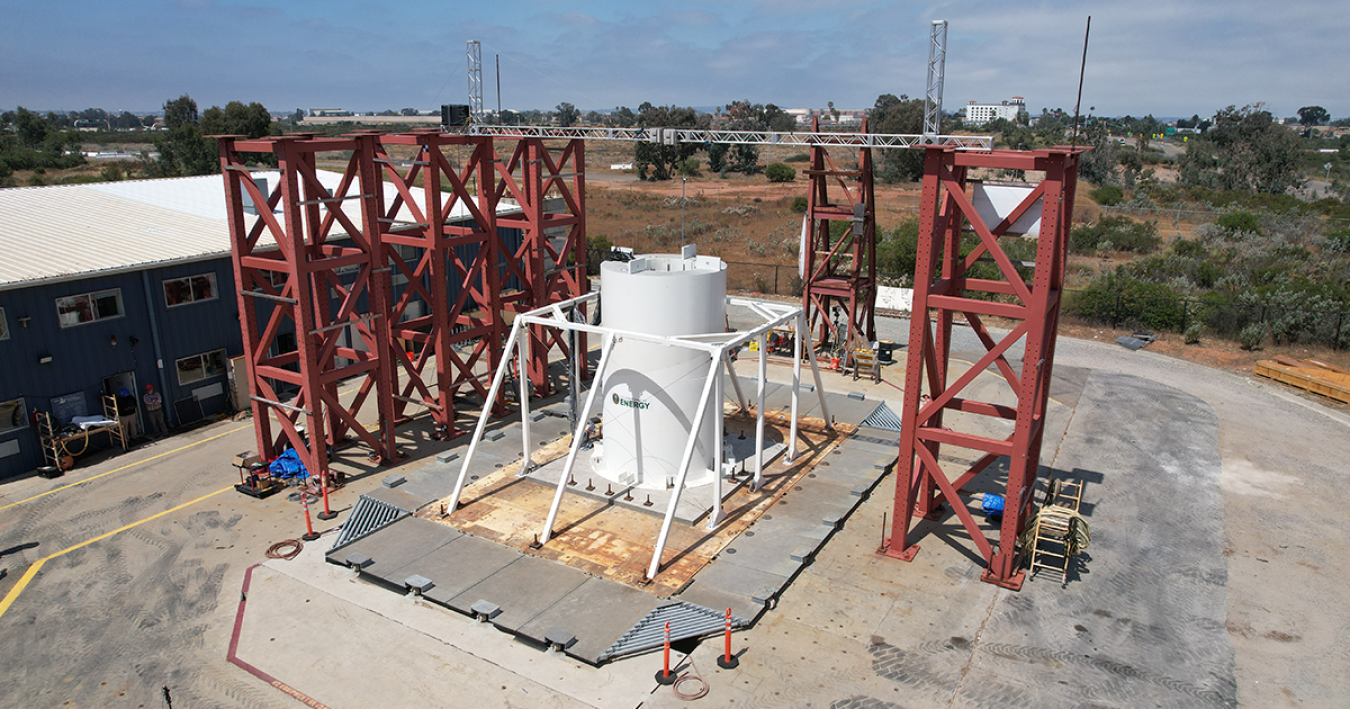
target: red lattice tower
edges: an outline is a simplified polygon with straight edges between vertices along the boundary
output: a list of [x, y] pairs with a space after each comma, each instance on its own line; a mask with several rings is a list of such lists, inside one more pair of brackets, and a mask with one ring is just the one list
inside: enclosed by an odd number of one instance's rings
[[[371, 456], [387, 463], [395, 455], [390, 399], [377, 395], [381, 424], [372, 432], [357, 420], [356, 414], [372, 391], [387, 393], [393, 372], [385, 352], [388, 339], [388, 318], [371, 317], [371, 312], [388, 311], [389, 279], [373, 224], [374, 211], [371, 196], [381, 190], [373, 172], [365, 169], [374, 150], [375, 137], [315, 138], [307, 134], [254, 140], [225, 136], [219, 142], [249, 391], [259, 454], [270, 461], [289, 443], [323, 486], [327, 508], [328, 450], [354, 434], [372, 450]], [[266, 153], [276, 155], [281, 182], [267, 195], [253, 179], [241, 153]], [[315, 158], [317, 152], [351, 152], [339, 186], [330, 191], [318, 177]], [[357, 397], [345, 404], [339, 400], [339, 382], [360, 381]], [[277, 383], [290, 384], [300, 391], [290, 403], [282, 403]], [[286, 320], [293, 324], [295, 341], [293, 349], [278, 339]], [[246, 194], [253, 205], [266, 205], [251, 224], [243, 207]], [[358, 349], [342, 342], [343, 331], [355, 332], [366, 346]], [[338, 273], [354, 271], [351, 284], [344, 284]], [[264, 233], [277, 243], [275, 250], [262, 239]], [[274, 419], [281, 431], [272, 433]], [[367, 300], [369, 311], [359, 305]]]
[[[394, 248], [386, 248], [390, 270], [406, 278], [407, 288], [393, 301], [388, 320], [391, 324], [392, 360], [401, 376], [392, 397], [395, 422], [405, 421], [408, 404], [427, 406], [437, 426], [437, 437], [451, 437], [461, 432], [455, 428], [454, 396], [467, 385], [483, 400], [488, 390], [474, 370], [480, 365], [490, 373], [501, 359], [503, 330], [499, 256], [501, 249], [492, 189], [495, 157], [492, 138], [443, 134], [430, 130], [383, 136], [371, 163], [397, 192], [387, 204], [382, 190], [377, 190], [379, 239], [386, 247], [409, 246], [419, 249], [417, 258], [410, 263]], [[386, 150], [388, 146], [412, 147], [415, 152], [404, 172]], [[459, 168], [452, 166], [446, 148], [468, 148], [468, 156]], [[410, 318], [407, 311], [415, 296], [425, 304], [426, 312]], [[429, 383], [426, 371], [430, 362], [436, 363]], [[453, 282], [459, 287], [452, 301], [449, 286]]]
[[[804, 171], [808, 176], [807, 241], [805, 245], [802, 305], [808, 314], [810, 329], [817, 331], [816, 346], [829, 342], [847, 351], [875, 340], [876, 260], [875, 208], [871, 148], [859, 148], [857, 169], [839, 169], [823, 144], [810, 147], [810, 167]], [[840, 308], [844, 319], [838, 327], [832, 319], [832, 308]], [[841, 234], [831, 228], [835, 223], [848, 225]], [[813, 131], [819, 132], [818, 118], [813, 121]], [[861, 131], [866, 134], [865, 119]]]
[[[521, 229], [524, 239], [518, 249], [503, 253], [506, 279], [517, 277], [522, 289], [501, 296], [503, 308], [518, 313], [589, 293], [589, 282], [586, 273], [585, 187], [585, 149], [583, 139], [570, 139], [556, 155], [540, 138], [521, 138], [508, 161], [499, 162], [494, 198], [499, 203], [513, 199], [520, 207], [520, 213], [504, 213], [497, 217], [498, 226]], [[537, 397], [554, 393], [548, 373], [549, 356], [554, 347], [570, 360], [571, 348], [560, 332], [532, 326], [528, 374]], [[577, 349], [587, 352], [587, 338], [582, 334], [577, 336]], [[587, 363], [584, 357], [580, 362], [582, 377], [586, 376]]]
[[[910, 329], [902, 421], [906, 422], [900, 444], [891, 535], [882, 553], [909, 561], [920, 548], [911, 540], [913, 516], [940, 520], [944, 503], [957, 515], [988, 565], [981, 580], [1007, 588], [1020, 589], [1025, 574], [1019, 569], [1017, 542], [1027, 520], [1038, 471], [1064, 279], [1066, 252], [1081, 148], [1060, 147], [1034, 151], [959, 152], [948, 148], [930, 147], [926, 151], [915, 287]], [[1006, 218], [996, 224], [985, 224], [966, 193], [969, 170], [977, 168], [1044, 172], [1045, 177]], [[1009, 459], [1003, 518], [996, 540], [987, 540], [960, 494], [976, 476], [1002, 457]], [[1026, 281], [999, 242], [1022, 215], [1038, 213], [1041, 217], [1034, 270]], [[949, 375], [952, 322], [956, 314], [963, 315], [987, 352], [953, 382]], [[943, 426], [943, 413], [948, 410], [1014, 421], [1014, 432], [1002, 440], [951, 430]], [[1016, 407], [962, 398], [964, 388], [993, 364], [1016, 396]], [[980, 456], [974, 464], [952, 476], [939, 465], [941, 445], [973, 450]], [[981, 319], [996, 316], [1014, 322], [1011, 332], [996, 342]], [[977, 261], [993, 259], [1001, 278], [983, 279], [967, 275]], [[980, 238], [978, 247], [961, 257], [960, 244], [965, 224]], [[1005, 352], [1020, 340], [1025, 351], [1019, 372], [1005, 359]]]

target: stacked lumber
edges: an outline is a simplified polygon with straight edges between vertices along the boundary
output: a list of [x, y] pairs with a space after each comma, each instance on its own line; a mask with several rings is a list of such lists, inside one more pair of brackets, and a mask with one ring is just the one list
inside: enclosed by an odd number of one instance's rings
[[1265, 377], [1331, 398], [1342, 403], [1350, 404], [1350, 370], [1314, 359], [1297, 360], [1283, 356], [1279, 356], [1272, 360], [1260, 360], [1255, 367], [1255, 373], [1259, 376]]

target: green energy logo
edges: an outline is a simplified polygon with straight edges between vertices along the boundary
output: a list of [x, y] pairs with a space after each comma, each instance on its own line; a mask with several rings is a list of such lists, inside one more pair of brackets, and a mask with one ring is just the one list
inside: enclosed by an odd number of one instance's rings
[[628, 407], [639, 410], [646, 410], [651, 406], [650, 402], [643, 401], [636, 399], [629, 399], [621, 398], [616, 392], [612, 396], [612, 400], [614, 404]]

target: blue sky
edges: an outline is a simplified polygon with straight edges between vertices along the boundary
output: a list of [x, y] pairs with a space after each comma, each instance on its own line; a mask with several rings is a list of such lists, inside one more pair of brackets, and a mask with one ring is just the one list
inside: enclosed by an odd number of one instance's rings
[[232, 100], [259, 101], [274, 111], [323, 106], [368, 111], [466, 102], [465, 41], [483, 42], [485, 106], [495, 107], [494, 55], [500, 55], [503, 108], [551, 108], [565, 100], [585, 109], [652, 103], [713, 106], [740, 99], [789, 107], [869, 108], [880, 93], [924, 95], [930, 21], [942, 18], [950, 22], [944, 108], [1022, 95], [1034, 113], [1045, 107], [1073, 110], [1085, 19], [1094, 18], [1082, 105], [1104, 115], [1206, 116], [1225, 106], [1263, 102], [1278, 116], [1292, 116], [1301, 105], [1323, 105], [1336, 119], [1350, 114], [1350, 62], [1346, 62], [1350, 15], [1340, 2], [1288, 0], [1284, 3], [1119, 0], [1110, 3], [983, 0], [908, 4], [843, 0], [627, 0], [523, 0], [379, 3], [366, 0], [298, 0], [270, 5], [254, 0], [72, 0], [65, 2], [8, 2], [0, 35], [0, 108], [158, 110], [165, 100], [188, 92], [203, 108]]

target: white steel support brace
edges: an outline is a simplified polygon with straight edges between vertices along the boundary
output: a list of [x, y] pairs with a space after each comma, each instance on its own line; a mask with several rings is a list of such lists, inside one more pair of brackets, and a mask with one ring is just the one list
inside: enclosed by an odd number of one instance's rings
[[788, 450], [785, 457], [785, 463], [791, 465], [797, 458], [799, 401], [802, 348], [801, 344], [804, 333], [800, 330], [800, 320], [794, 320], [793, 325], [794, 340], [793, 349], [792, 402]]
[[530, 342], [532, 335], [528, 328], [522, 328], [521, 335], [518, 339], [518, 361], [517, 366], [519, 389], [519, 406], [521, 413], [522, 439], [523, 457], [518, 475], [522, 477], [528, 474], [533, 466], [531, 450], [531, 443], [529, 413], [530, 380], [526, 373], [528, 364], [530, 360]]
[[725, 352], [714, 357], [711, 378], [714, 382], [714, 393], [713, 397], [715, 422], [714, 452], [713, 457], [713, 506], [706, 527], [709, 531], [715, 529], [726, 518], [723, 509], [724, 446], [724, 387], [717, 360], [724, 359]]
[[736, 402], [740, 411], [744, 413], [747, 409], [746, 400], [741, 388], [731, 357], [732, 353], [730, 350], [723, 350], [723, 360], [726, 366], [727, 374], [731, 381], [733, 389], [736, 395]]
[[767, 376], [767, 339], [765, 333], [760, 333], [757, 341], [759, 358], [758, 363], [755, 460], [755, 465], [752, 490], [758, 492], [762, 484], [763, 478], [764, 446], [765, 407]]
[[648, 570], [645, 578], [649, 580], [654, 578], [660, 567], [661, 558], [676, 512], [687, 477], [694, 450], [698, 440], [699, 432], [705, 416], [714, 382], [718, 378], [719, 357], [715, 354], [710, 357], [709, 374], [702, 390], [697, 410], [692, 422], [690, 435], [682, 456], [678, 474]]
[[481, 43], [476, 40], [469, 40], [466, 47], [467, 51], [468, 87], [468, 100], [470, 108], [470, 112], [474, 122], [481, 122], [484, 117], [484, 112], [482, 98], [482, 82]]
[[[833, 420], [829, 413], [816, 358], [814, 348], [807, 346], [806, 351], [810, 361], [814, 384], [818, 394], [822, 415], [826, 430], [833, 430]], [[810, 332], [803, 313], [799, 311], [797, 316], [798, 332], [804, 335]]]
[[[510, 364], [509, 357], [505, 357], [495, 373], [477, 424], [470, 440], [470, 444], [447, 506], [447, 513], [451, 514], [457, 509], [469, 468], [477, 449], [479, 443], [482, 439], [491, 408], [491, 404], [496, 398]], [[522, 321], [518, 318], [513, 324], [504, 352], [511, 352], [521, 331]]]
[[578, 417], [567, 459], [564, 465], [544, 527], [539, 539], [541, 545], [552, 539], [554, 526], [568, 482], [571, 478], [572, 471], [580, 449], [584, 442], [585, 430], [593, 409], [597, 393], [600, 389], [613, 347], [618, 338], [612, 334], [607, 334], [603, 340], [601, 357], [593, 378], [593, 383], [587, 395], [585, 403]]

